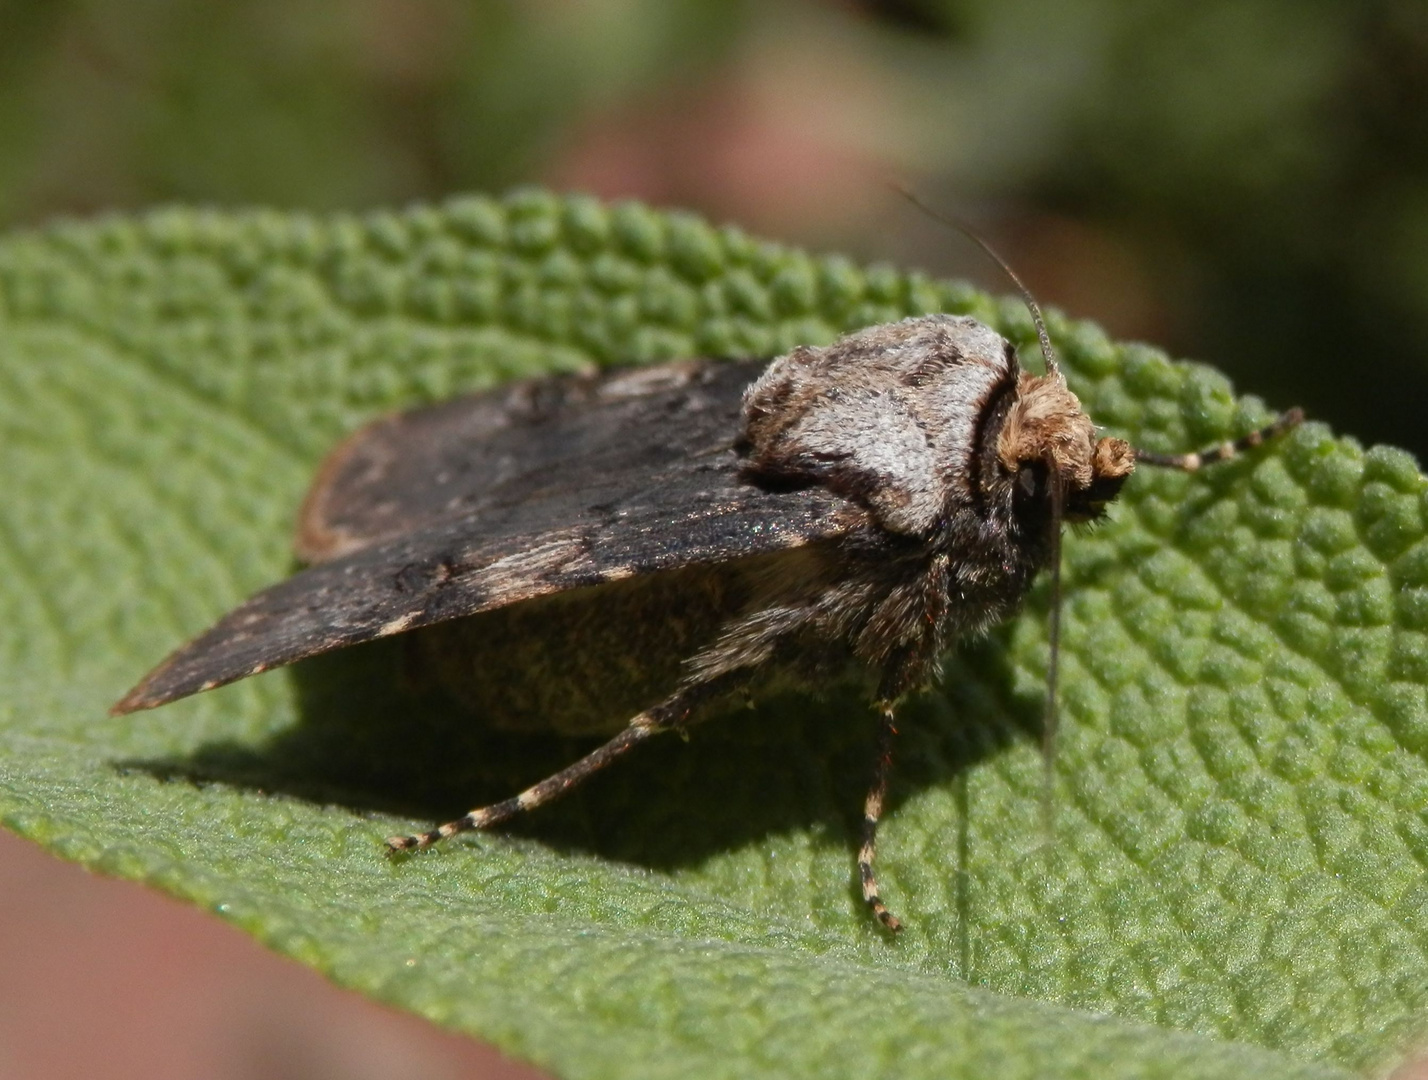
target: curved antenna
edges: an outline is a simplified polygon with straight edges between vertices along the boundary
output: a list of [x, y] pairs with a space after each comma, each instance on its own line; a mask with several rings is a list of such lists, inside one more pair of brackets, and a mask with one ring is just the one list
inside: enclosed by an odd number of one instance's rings
[[1053, 838], [1055, 813], [1054, 796], [1054, 771], [1059, 729], [1059, 662], [1062, 604], [1061, 539], [1065, 492], [1059, 476], [1054, 469], [1047, 474], [1051, 480], [1052, 512], [1048, 530], [1051, 585], [1051, 600], [1048, 618], [1048, 636], [1049, 658], [1046, 681], [1042, 737], [1043, 776], [1041, 813], [1043, 833], [1048, 842]]
[[[1051, 513], [1048, 525], [1048, 558], [1051, 581], [1051, 599], [1048, 626], [1049, 661], [1047, 673], [1042, 735], [1043, 776], [1041, 806], [1042, 830], [1049, 843], [1054, 831], [1054, 771], [1059, 725], [1059, 663], [1062, 603], [1061, 539], [1065, 494], [1059, 472], [1054, 467], [1047, 470], [1051, 486]], [[976, 243], [1003, 271], [1018, 289], [1032, 316], [1049, 377], [1063, 378], [1038, 304], [1028, 288], [1011, 267], [980, 234], [963, 221], [932, 209], [908, 188], [894, 182], [891, 186], [915, 207], [936, 221], [958, 231]]]
[[1031, 313], [1046, 366], [1047, 374], [1060, 376], [1060, 368], [1039, 306], [1029, 289], [1012, 268], [988, 242], [968, 224], [954, 217], [934, 210], [909, 189], [898, 183], [891, 182], [892, 188], [914, 206], [936, 221], [961, 233], [979, 246], [1002, 270], [1015, 285]]

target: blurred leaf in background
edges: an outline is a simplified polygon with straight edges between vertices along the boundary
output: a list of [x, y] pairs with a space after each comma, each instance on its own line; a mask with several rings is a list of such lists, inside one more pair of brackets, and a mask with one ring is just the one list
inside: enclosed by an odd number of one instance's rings
[[940, 202], [976, 216], [1045, 299], [1129, 335], [1214, 361], [1251, 389], [1286, 386], [1312, 412], [1362, 436], [1424, 450], [1416, 404], [1428, 390], [1428, 8], [1415, 0], [1216, 0], [1206, 3], [1014, 0], [584, 0], [352, 0], [257, 0], [219, 5], [163, 0], [124, 3], [0, 0], [0, 223], [173, 201], [327, 209], [389, 203], [533, 181], [689, 207], [800, 243], [990, 278], [966, 247], [887, 197], [885, 178], [912, 180]]

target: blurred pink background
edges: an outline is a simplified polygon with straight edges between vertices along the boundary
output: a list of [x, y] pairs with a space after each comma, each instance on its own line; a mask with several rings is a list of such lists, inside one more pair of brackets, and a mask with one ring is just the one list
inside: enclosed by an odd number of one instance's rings
[[[1297, 404], [1364, 435], [1420, 442], [1428, 265], [1426, 159], [1403, 151], [1428, 112], [1428, 30], [1413, 4], [1384, 4], [1379, 20], [1329, 39], [1329, 15], [1306, 6], [1289, 27], [1267, 0], [1219, 6], [1232, 32], [1171, 5], [1127, 28], [1113, 5], [923, 0], [805, 0], [749, 5], [640, 0], [441, 3], [428, 0], [367, 0], [327, 10], [309, 0], [202, 7], [160, 0], [142, 5], [0, 4], [0, 224], [168, 201], [353, 208], [526, 182], [689, 207], [773, 238], [1006, 286], [966, 242], [927, 222], [888, 191], [887, 180], [914, 182], [934, 201], [975, 217], [1044, 303], [1099, 321], [1114, 337], [1146, 339], [1212, 360], [1279, 405]], [[132, 884], [96, 878], [0, 831], [0, 1078], [430, 1078], [539, 1076], [484, 1047], [335, 988], [203, 913]], [[1372, 373], [1314, 353], [1319, 316], [1388, 328]], [[1395, 207], [1416, 211], [1417, 231], [1398, 226]]]
[[0, 832], [0, 1076], [8, 1080], [45, 1080], [82, 1077], [109, 1080], [385, 1080], [532, 1080], [544, 1074], [507, 1060], [495, 1050], [330, 985], [309, 969], [273, 954], [210, 915], [133, 883], [106, 879], [57, 860], [8, 833]]

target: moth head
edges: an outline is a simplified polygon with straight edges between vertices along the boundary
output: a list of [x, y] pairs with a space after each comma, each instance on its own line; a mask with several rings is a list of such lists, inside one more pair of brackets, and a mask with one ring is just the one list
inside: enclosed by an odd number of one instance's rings
[[1059, 493], [1060, 519], [1074, 523], [1098, 520], [1134, 468], [1134, 450], [1122, 439], [1096, 436], [1094, 426], [1058, 370], [1040, 376], [1024, 373], [1019, 378], [1017, 396], [998, 435], [997, 454], [1002, 466], [1014, 476], [1018, 495], [1041, 501]]

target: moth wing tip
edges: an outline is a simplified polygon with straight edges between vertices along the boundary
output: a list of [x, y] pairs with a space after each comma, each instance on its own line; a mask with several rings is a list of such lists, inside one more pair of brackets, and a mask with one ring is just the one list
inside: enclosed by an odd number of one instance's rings
[[213, 689], [231, 680], [222, 678], [211, 678], [197, 685], [165, 677], [171, 670], [171, 662], [165, 662], [145, 676], [142, 680], [108, 709], [108, 715], [117, 716], [158, 707], [186, 697]]
[[165, 703], [167, 699], [153, 695], [150, 690], [150, 679], [146, 678], [108, 708], [108, 716], [119, 716], [155, 707]]

